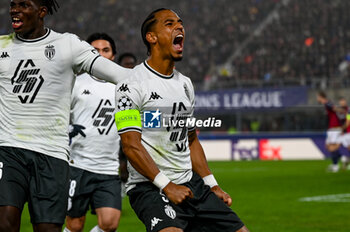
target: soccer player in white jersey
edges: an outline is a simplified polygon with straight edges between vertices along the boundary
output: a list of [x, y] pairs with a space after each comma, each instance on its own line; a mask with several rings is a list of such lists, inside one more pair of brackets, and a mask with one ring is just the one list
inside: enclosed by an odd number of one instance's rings
[[71, 92], [76, 74], [84, 71], [111, 82], [115, 83], [127, 77], [130, 70], [121, 67], [108, 59], [101, 57], [93, 47], [72, 34], [66, 33], [57, 33], [44, 26], [44, 19], [47, 14], [52, 14], [58, 7], [56, 0], [10, 0], [10, 14], [14, 33], [0, 37], [0, 73], [0, 231], [12, 232], [19, 231], [21, 214], [25, 201], [28, 204], [34, 231], [46, 231], [55, 232], [61, 231], [65, 218], [68, 204], [69, 174], [68, 156], [69, 152], [68, 139], [68, 132]]
[[[70, 154], [70, 181], [69, 198], [65, 232], [78, 232], [83, 231], [86, 213], [91, 205], [93, 213], [97, 214], [98, 220], [98, 225], [90, 231], [98, 231], [112, 232], [117, 229], [121, 213], [121, 182], [118, 173], [119, 164], [118, 157], [120, 141], [114, 121], [115, 85], [99, 79], [89, 74], [85, 73], [78, 76], [75, 83], [72, 94], [71, 107], [71, 123], [75, 126], [72, 128], [84, 128], [82, 132], [74, 134], [78, 135], [72, 138]], [[111, 37], [104, 33], [94, 33], [88, 37], [87, 42], [91, 44], [101, 55], [108, 59], [113, 61], [115, 59], [116, 49], [115, 43]]]
[[175, 62], [182, 59], [185, 31], [181, 20], [176, 13], [167, 9], [157, 9], [147, 17], [142, 26], [142, 37], [148, 49], [149, 58], [142, 64], [135, 67], [131, 77], [116, 86], [116, 111], [115, 118], [118, 131], [121, 137], [123, 149], [131, 165], [128, 166], [130, 172], [127, 187], [127, 191], [131, 205], [141, 221], [145, 224], [147, 231], [175, 232], [190, 231], [231, 232], [235, 231], [244, 232], [248, 231], [237, 215], [228, 207], [232, 202], [231, 197], [220, 188], [210, 170], [194, 127], [190, 125], [189, 127], [173, 126], [161, 127], [161, 117], [170, 114], [172, 119], [179, 119], [192, 115], [194, 106], [194, 91], [191, 80], [174, 69]]

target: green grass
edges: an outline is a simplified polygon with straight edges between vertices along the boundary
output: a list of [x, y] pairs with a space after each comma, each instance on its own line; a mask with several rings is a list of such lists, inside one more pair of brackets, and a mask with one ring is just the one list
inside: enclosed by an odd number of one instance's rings
[[[297, 232], [301, 231], [306, 232], [341, 232], [350, 231], [350, 202], [337, 203], [321, 202], [300, 202], [298, 198], [334, 194], [350, 193], [350, 171], [342, 171], [338, 173], [328, 173], [325, 171], [328, 164], [328, 161], [305, 161], [261, 162], [258, 161], [254, 162], [211, 162], [210, 166], [222, 188], [232, 195], [234, 202], [232, 207], [245, 223], [252, 232]], [[123, 212], [118, 232], [144, 232], [144, 228], [130, 207], [127, 199], [124, 199]], [[23, 212], [21, 230], [22, 232], [32, 231], [27, 208]], [[85, 231], [89, 231], [96, 223], [96, 217], [88, 213]]]

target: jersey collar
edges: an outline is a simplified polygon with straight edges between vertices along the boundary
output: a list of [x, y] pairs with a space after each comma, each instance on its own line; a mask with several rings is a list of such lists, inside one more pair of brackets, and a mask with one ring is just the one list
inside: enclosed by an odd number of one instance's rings
[[44, 36], [34, 39], [26, 39], [22, 38], [17, 34], [16, 33], [16, 38], [21, 41], [24, 42], [30, 43], [37, 42], [43, 40], [48, 37], [51, 32], [52, 31], [48, 28], [46, 28], [46, 34]]
[[174, 73], [173, 73], [170, 75], [164, 75], [158, 72], [149, 66], [145, 60], [144, 62], [143, 62], [146, 68], [154, 74], [162, 78], [169, 79], [171, 79], [174, 75]]

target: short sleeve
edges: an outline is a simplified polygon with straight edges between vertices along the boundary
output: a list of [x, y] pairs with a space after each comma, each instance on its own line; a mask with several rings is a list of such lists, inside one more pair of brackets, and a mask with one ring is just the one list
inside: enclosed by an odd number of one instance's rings
[[83, 71], [90, 73], [91, 73], [92, 68], [94, 63], [98, 57], [100, 57], [98, 51], [85, 41], [79, 39], [76, 35], [70, 34], [70, 39], [72, 52], [73, 62], [73, 69], [75, 73], [79, 73]]
[[141, 115], [140, 114], [143, 103], [142, 102], [142, 91], [138, 83], [134, 82], [129, 82], [125, 81], [120, 83], [116, 85], [115, 94], [115, 119], [119, 135], [120, 134], [131, 131], [136, 131], [141, 133], [142, 131]]

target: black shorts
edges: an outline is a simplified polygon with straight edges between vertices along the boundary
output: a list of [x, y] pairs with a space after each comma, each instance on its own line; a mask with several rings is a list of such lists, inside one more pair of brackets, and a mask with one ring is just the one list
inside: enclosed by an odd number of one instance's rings
[[44, 223], [63, 224], [66, 216], [69, 178], [69, 167], [68, 162], [36, 152], [24, 149], [11, 147], [0, 147], [0, 177], [0, 206], [13, 206], [22, 210], [24, 205], [27, 201], [32, 223], [35, 224]]
[[110, 175], [98, 174], [81, 169], [80, 168], [70, 167], [70, 183], [68, 205], [68, 210], [67, 215], [71, 217], [76, 218], [84, 216], [88, 210], [90, 205], [94, 215], [95, 213], [95, 209], [106, 207], [114, 208], [120, 210], [121, 210], [121, 183], [120, 179], [118, 175]]
[[187, 232], [233, 232], [243, 227], [244, 225], [237, 215], [220, 199], [210, 190], [209, 186], [204, 185], [202, 178], [198, 175], [195, 172], [190, 182], [183, 184], [191, 189], [194, 195], [194, 199], [189, 199], [178, 205], [172, 204], [164, 194], [160, 192], [158, 188], [149, 182], [137, 184], [136, 187], [128, 192], [131, 205], [139, 218], [145, 225], [148, 232], [155, 232], [170, 227], [180, 228]]

